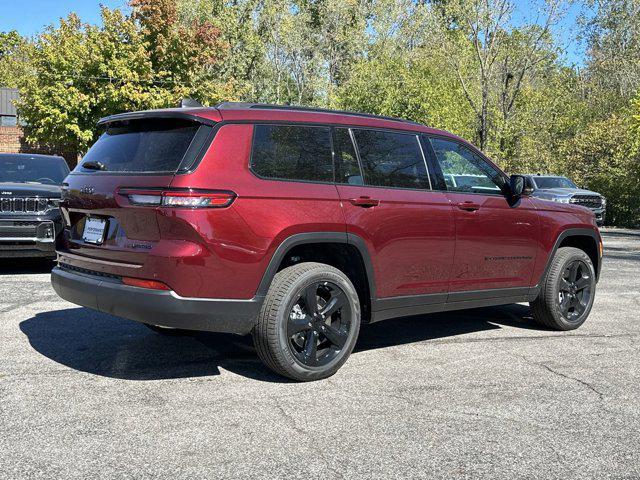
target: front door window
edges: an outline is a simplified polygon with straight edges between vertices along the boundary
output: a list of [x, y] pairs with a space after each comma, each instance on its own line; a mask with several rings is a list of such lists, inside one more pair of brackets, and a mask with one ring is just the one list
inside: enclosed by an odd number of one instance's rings
[[479, 156], [460, 143], [438, 138], [431, 138], [430, 141], [443, 174], [447, 190], [466, 193], [500, 194], [505, 183], [505, 177]]

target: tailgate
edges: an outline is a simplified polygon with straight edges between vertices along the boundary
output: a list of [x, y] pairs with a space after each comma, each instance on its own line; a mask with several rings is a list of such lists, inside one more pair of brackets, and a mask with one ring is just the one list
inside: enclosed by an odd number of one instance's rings
[[61, 204], [65, 225], [63, 248], [59, 251], [61, 262], [86, 268], [88, 262], [99, 271], [114, 271], [110, 267], [138, 268], [143, 265], [150, 251], [160, 242], [161, 236], [157, 218], [157, 210], [152, 206], [132, 204], [127, 196], [120, 193], [123, 189], [145, 192], [168, 189], [176, 173], [187, 172], [196, 165], [211, 141], [213, 126], [211, 121], [183, 114], [167, 117], [166, 113], [159, 117], [131, 118], [127, 116], [115, 116], [105, 122], [105, 131], [65, 181]]

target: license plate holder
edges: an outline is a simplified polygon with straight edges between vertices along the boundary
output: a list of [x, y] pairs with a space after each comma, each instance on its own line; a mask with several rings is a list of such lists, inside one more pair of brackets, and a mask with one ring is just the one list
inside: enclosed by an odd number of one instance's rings
[[104, 219], [93, 217], [88, 217], [85, 223], [82, 236], [84, 242], [98, 245], [102, 244], [104, 240], [104, 236], [106, 228], [106, 220]]

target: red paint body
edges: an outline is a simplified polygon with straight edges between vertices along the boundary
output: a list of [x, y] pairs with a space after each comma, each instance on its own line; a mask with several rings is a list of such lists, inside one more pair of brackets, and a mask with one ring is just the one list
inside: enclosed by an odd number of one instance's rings
[[[97, 272], [161, 281], [182, 297], [252, 299], [277, 247], [289, 236], [305, 232], [348, 232], [362, 237], [370, 255], [378, 298], [462, 291], [531, 286], [538, 284], [556, 240], [563, 230], [576, 227], [597, 230], [592, 213], [585, 208], [524, 197], [516, 207], [500, 196], [438, 191], [426, 191], [260, 179], [249, 170], [253, 127], [252, 122], [261, 121], [293, 123], [297, 122], [368, 127], [431, 133], [458, 139], [452, 135], [415, 124], [329, 113], [239, 109], [235, 110], [191, 109], [188, 114], [222, 123], [201, 162], [193, 172], [174, 176], [70, 174], [62, 209], [72, 229], [88, 214], [110, 217], [110, 228], [103, 246], [90, 246], [70, 235], [59, 254], [63, 263]], [[127, 198], [116, 193], [120, 187], [180, 187], [231, 190], [238, 196], [228, 208], [196, 209], [131, 206]], [[364, 196], [378, 201], [378, 205], [366, 209], [350, 201]], [[461, 210], [457, 204], [473, 201], [479, 208], [474, 211]], [[90, 195], [79, 192], [88, 183], [95, 189]]]

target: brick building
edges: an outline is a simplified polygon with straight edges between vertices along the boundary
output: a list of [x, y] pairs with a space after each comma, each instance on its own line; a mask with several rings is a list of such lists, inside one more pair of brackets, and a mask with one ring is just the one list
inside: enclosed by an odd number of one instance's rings
[[53, 154], [63, 156], [72, 169], [77, 163], [77, 153], [66, 151], [62, 148], [50, 147], [48, 148], [36, 145], [30, 145], [25, 141], [24, 132], [25, 127], [19, 120], [14, 102], [20, 97], [17, 89], [0, 87], [0, 153], [30, 153]]

